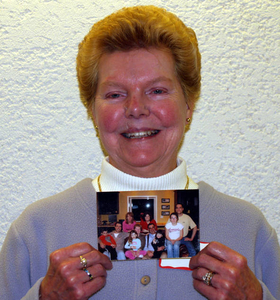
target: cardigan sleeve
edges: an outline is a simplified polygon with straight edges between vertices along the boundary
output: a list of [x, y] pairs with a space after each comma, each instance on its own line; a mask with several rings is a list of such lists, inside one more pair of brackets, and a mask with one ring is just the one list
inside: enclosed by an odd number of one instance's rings
[[262, 241], [263, 245], [256, 255], [256, 264], [255, 262], [256, 267], [255, 274], [262, 286], [263, 292], [263, 300], [275, 300], [280, 299], [280, 249], [276, 233], [273, 228], [269, 237], [266, 241]]
[[39, 299], [39, 290], [41, 282], [43, 279], [43, 277], [39, 278], [33, 286], [31, 286], [30, 269], [30, 260], [28, 250], [24, 242], [19, 235], [15, 225], [13, 223], [9, 230], [1, 250], [0, 255], [0, 263], [1, 267], [0, 274], [0, 299], [3, 300], [19, 299], [26, 300], [34, 300]]

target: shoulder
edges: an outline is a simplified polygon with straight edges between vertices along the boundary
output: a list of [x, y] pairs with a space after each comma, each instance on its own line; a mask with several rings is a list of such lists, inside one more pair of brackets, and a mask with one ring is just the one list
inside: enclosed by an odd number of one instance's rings
[[[216, 240], [240, 252], [237, 245], [239, 243], [241, 247], [246, 239], [255, 239], [254, 244], [259, 238], [263, 241], [269, 238], [273, 233], [273, 229], [267, 221], [261, 211], [250, 202], [224, 194], [214, 189], [209, 185], [203, 182], [199, 182], [199, 194], [200, 216], [201, 239], [207, 241]], [[236, 235], [240, 236], [240, 241], [237, 241]]]
[[42, 222], [46, 217], [51, 216], [63, 214], [64, 215], [71, 212], [77, 213], [75, 212], [76, 207], [87, 206], [87, 209], [92, 209], [96, 210], [96, 202], [91, 200], [96, 198], [96, 194], [94, 189], [92, 185], [92, 179], [88, 178], [79, 182], [74, 186], [71, 187], [64, 191], [52, 196], [37, 201], [28, 206], [23, 212], [19, 219], [20, 222], [22, 218], [25, 220], [29, 218], [38, 218]]
[[260, 210], [256, 206], [249, 202], [238, 198], [227, 195], [216, 190], [212, 187], [204, 182], [199, 182], [199, 200], [202, 210], [210, 211], [213, 210], [217, 213], [225, 211], [232, 213], [235, 213], [245, 215], [249, 214], [250, 215], [254, 214], [254, 215], [262, 218], [263, 216]]
[[[58, 194], [35, 202], [27, 207], [17, 219], [13, 223], [11, 227], [13, 234], [8, 234], [6, 239], [16, 243], [16, 239], [21, 241], [32, 255], [36, 255], [42, 251], [50, 253], [56, 249], [75, 243], [85, 241], [92, 243], [95, 247], [97, 240], [96, 218], [91, 217], [96, 215], [96, 210], [95, 191], [92, 185], [92, 179], [85, 179], [72, 187]], [[86, 219], [88, 228], [94, 228], [90, 231], [88, 230], [80, 234], [84, 227], [82, 220]], [[71, 232], [71, 234], [65, 234], [65, 232]]]
[[191, 218], [189, 215], [185, 214], [183, 214], [180, 218], [179, 216], [179, 220], [184, 220], [182, 221], [188, 220], [192, 219]]

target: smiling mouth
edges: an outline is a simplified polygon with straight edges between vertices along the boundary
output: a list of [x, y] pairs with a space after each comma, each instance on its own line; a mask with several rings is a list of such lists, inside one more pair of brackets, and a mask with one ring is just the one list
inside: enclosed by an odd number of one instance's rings
[[122, 133], [122, 136], [126, 137], [124, 138], [134, 139], [138, 139], [142, 138], [149, 137], [153, 136], [159, 133], [159, 130], [153, 130], [149, 131], [136, 132], [130, 133]]

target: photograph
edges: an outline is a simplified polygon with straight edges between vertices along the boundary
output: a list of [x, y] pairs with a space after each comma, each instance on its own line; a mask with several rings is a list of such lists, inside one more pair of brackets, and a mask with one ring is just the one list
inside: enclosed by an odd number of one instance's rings
[[279, 145], [280, 111], [280, 29], [280, 0], [163, 1], [131, 0], [124, 1], [84, 0], [2, 0], [0, 5], [1, 49], [0, 79], [1, 117], [0, 292], [0, 300], [54, 299], [181, 300], [221, 299], [280, 300], [280, 149]]
[[161, 209], [170, 209], [170, 205], [163, 205], [162, 204]]
[[162, 198], [161, 201], [163, 203], [170, 203], [170, 199], [168, 198]]
[[169, 216], [170, 215], [170, 211], [162, 211], [161, 214], [163, 216]]
[[[190, 258], [198, 253], [199, 249], [199, 207], [198, 190], [161, 190], [161, 191], [113, 192], [97, 192], [97, 221], [98, 243], [98, 250], [113, 260], [119, 261], [173, 258]], [[163, 200], [168, 200], [169, 205], [162, 205]]]

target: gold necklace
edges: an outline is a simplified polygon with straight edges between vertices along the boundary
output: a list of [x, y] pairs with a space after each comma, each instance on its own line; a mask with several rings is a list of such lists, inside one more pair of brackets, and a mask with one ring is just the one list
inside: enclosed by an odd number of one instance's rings
[[[102, 192], [102, 190], [100, 180], [101, 175], [100, 173], [97, 179], [98, 187], [100, 192]], [[187, 190], [189, 187], [189, 178], [187, 175], [187, 180], [186, 185], [184, 189]]]

